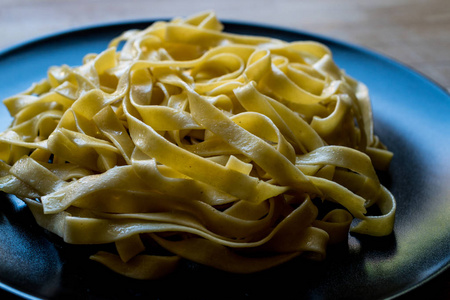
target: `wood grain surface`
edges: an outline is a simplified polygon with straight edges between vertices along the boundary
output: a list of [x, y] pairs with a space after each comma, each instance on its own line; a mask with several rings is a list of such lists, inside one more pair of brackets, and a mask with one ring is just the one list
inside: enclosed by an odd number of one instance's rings
[[129, 0], [125, 1], [105, 0], [0, 0], [0, 50], [29, 39], [68, 29], [116, 21], [180, 16], [184, 16], [206, 10], [215, 10], [221, 19], [254, 22], [298, 29], [366, 47], [401, 62], [423, 74], [450, 91], [450, 0], [444, 0], [323, 0], [308, 1], [296, 0], [188, 0]]
[[[313, 1], [291, 0], [174, 0], [76, 0], [0, 0], [0, 51], [7, 48], [34, 38], [69, 29], [112, 22], [181, 16], [185, 16], [205, 10], [214, 10], [221, 19], [261, 23], [300, 30], [329, 37], [368, 48], [403, 63], [430, 78], [449, 92], [450, 89], [450, 0], [317, 0]], [[437, 292], [435, 299], [450, 299], [449, 272], [447, 271], [415, 291], [404, 296], [405, 299], [430, 297]]]

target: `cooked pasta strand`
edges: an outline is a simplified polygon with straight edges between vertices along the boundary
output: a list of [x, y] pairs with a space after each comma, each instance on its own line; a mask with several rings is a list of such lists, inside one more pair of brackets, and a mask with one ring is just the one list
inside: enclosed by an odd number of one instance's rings
[[[327, 245], [346, 241], [349, 231], [377, 236], [389, 235], [393, 229], [396, 208], [395, 199], [377, 178], [376, 168], [387, 169], [392, 155], [374, 133], [368, 88], [363, 84], [347, 75], [334, 63], [331, 52], [325, 45], [310, 41], [285, 42], [277, 39], [227, 33], [213, 11], [165, 22], [156, 22], [142, 30], [130, 30], [113, 39], [103, 53], [87, 55], [79, 67], [55, 66], [50, 68], [46, 79], [32, 85], [28, 90], [3, 100], [14, 121], [0, 136], [0, 190], [16, 195], [28, 205], [38, 224], [72, 244], [93, 244], [114, 243], [118, 253], [97, 252], [90, 258], [127, 277], [142, 279], [158, 279], [174, 271], [182, 258], [229, 272], [250, 273], [270, 268], [299, 256], [320, 260], [326, 258]], [[147, 243], [149, 238], [173, 255], [156, 255]], [[381, 215], [369, 216], [366, 209], [378, 205]], [[337, 208], [329, 211], [319, 202], [332, 202]], [[358, 219], [355, 228], [350, 228], [353, 219]]]

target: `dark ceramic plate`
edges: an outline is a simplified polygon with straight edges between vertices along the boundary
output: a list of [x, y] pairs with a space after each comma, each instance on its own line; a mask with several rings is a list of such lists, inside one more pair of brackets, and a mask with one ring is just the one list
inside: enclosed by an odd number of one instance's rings
[[[66, 245], [57, 238], [36, 226], [27, 208], [19, 201], [8, 195], [0, 195], [0, 286], [10, 294], [25, 298], [80, 299], [126, 299], [130, 298], [161, 299], [250, 299], [273, 296], [277, 299], [295, 298], [334, 299], [374, 299], [396, 297], [416, 288], [444, 271], [448, 267], [450, 258], [450, 155], [450, 97], [444, 90], [417, 73], [398, 63], [367, 50], [332, 40], [296, 31], [257, 25], [225, 22], [226, 31], [244, 34], [266, 35], [286, 40], [316, 40], [326, 44], [332, 49], [336, 62], [350, 75], [366, 83], [370, 89], [375, 120], [375, 131], [395, 154], [390, 171], [382, 176], [384, 184], [392, 191], [398, 202], [397, 218], [393, 235], [381, 238], [371, 238], [350, 235], [348, 245], [335, 247], [324, 262], [310, 262], [298, 259], [268, 271], [250, 275], [227, 274], [187, 262], [183, 263], [179, 271], [163, 280], [147, 282], [127, 279], [110, 272], [87, 258], [96, 250], [89, 246]], [[85, 53], [102, 51], [111, 39], [127, 29], [147, 27], [150, 22], [145, 21], [80, 29], [28, 42], [0, 53], [0, 98], [4, 98], [26, 89], [30, 84], [44, 77], [49, 66], [62, 64], [79, 65]], [[0, 111], [0, 129], [6, 129], [11, 119], [3, 106]]]

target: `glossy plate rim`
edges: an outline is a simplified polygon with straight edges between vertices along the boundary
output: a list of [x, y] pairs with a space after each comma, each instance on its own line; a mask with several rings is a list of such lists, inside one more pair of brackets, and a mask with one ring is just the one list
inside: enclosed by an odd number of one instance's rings
[[[445, 95], [449, 95], [448, 91], [441, 85], [434, 80], [402, 62], [370, 49], [357, 45], [326, 36], [296, 29], [253, 22], [248, 22], [224, 19], [226, 20], [221, 20], [225, 26], [225, 31], [227, 31], [227, 26], [242, 26], [248, 28], [257, 28], [277, 32], [283, 32], [294, 35], [309, 37], [313, 40], [327, 44], [333, 44], [359, 52], [366, 56], [373, 57], [386, 63], [390, 64], [411, 75], [419, 77], [433, 86]], [[111, 28], [142, 28], [156, 21], [167, 21], [171, 18], [152, 18], [150, 19], [127, 20], [121, 21], [96, 24], [68, 29], [48, 34], [22, 42], [16, 44], [2, 49], [0, 49], [0, 62], [9, 55], [13, 55], [18, 51], [29, 51], [29, 49], [51, 41], [66, 37], [70, 37], [76, 34], [82, 34], [83, 32], [111, 30]], [[405, 294], [419, 287], [443, 273], [450, 268], [450, 263], [448, 262], [427, 277], [413, 284], [407, 288], [399, 291], [395, 294], [390, 297], [397, 297]], [[40, 299], [40, 298], [24, 292], [8, 285], [0, 281], [0, 288], [17, 296], [29, 299]]]

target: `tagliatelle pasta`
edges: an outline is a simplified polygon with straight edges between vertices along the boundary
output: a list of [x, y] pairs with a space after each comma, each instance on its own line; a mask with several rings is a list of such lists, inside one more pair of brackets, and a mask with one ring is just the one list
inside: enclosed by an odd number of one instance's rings
[[[125, 276], [142, 279], [160, 278], [175, 270], [181, 258], [230, 272], [249, 273], [264, 270], [301, 256], [319, 260], [325, 259], [328, 244], [346, 242], [349, 231], [376, 236], [383, 236], [392, 233], [395, 215], [395, 198], [380, 183], [375, 170], [388, 168], [392, 155], [374, 134], [371, 107], [367, 86], [344, 73], [334, 62], [330, 50], [322, 44], [311, 41], [287, 42], [271, 38], [226, 33], [214, 13], [207, 12], [183, 19], [154, 23], [144, 30], [130, 30], [113, 40], [102, 53], [86, 55], [82, 65], [50, 67], [47, 77], [24, 92], [6, 99], [4, 103], [14, 119], [10, 127], [0, 134], [0, 190], [17, 196], [26, 202], [39, 225], [58, 235], [70, 244], [115, 244], [117, 251], [112, 254], [101, 250], [90, 258]], [[368, 207], [378, 207], [379, 214], [367, 215]]]

